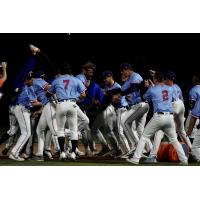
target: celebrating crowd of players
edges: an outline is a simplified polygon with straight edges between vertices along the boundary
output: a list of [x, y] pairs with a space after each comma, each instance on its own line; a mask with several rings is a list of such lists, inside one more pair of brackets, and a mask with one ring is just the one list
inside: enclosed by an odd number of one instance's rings
[[[145, 80], [135, 71], [130, 63], [122, 63], [119, 67], [121, 72], [122, 86], [115, 81], [112, 71], [104, 71], [102, 75], [104, 83], [103, 89], [92, 79], [97, 66], [93, 62], [88, 62], [81, 67], [82, 73], [74, 77], [72, 73], [70, 64], [63, 62], [56, 67], [55, 75], [53, 80], [48, 79], [43, 71], [35, 69], [35, 58], [37, 54], [43, 54], [47, 60], [47, 56], [36, 47], [30, 44], [32, 55], [26, 66], [17, 74], [14, 82], [15, 88], [10, 102], [9, 111], [10, 128], [6, 133], [2, 133], [0, 137], [0, 145], [4, 143], [3, 155], [9, 154], [9, 158], [18, 161], [24, 161], [27, 159], [42, 161], [46, 158], [52, 160], [56, 155], [61, 160], [77, 160], [77, 156], [88, 156], [92, 157], [103, 156], [109, 156], [115, 159], [126, 159], [128, 163], [139, 164], [141, 157], [146, 158], [145, 162], [149, 163], [153, 163], [157, 162], [156, 157], [163, 136], [166, 135], [168, 139], [175, 149], [181, 165], [188, 165], [188, 157], [184, 151], [180, 141], [184, 142], [188, 147], [191, 157], [198, 162], [200, 161], [200, 134], [198, 120], [200, 113], [200, 75], [195, 75], [192, 80], [194, 85], [189, 94], [190, 106], [190, 110], [188, 118], [185, 124], [185, 108], [182, 93], [180, 88], [174, 81], [176, 77], [174, 71], [168, 71], [164, 73], [150, 70], [151, 79]], [[3, 73], [0, 79], [0, 89], [7, 78], [6, 69], [7, 63], [1, 62]], [[150, 121], [146, 123], [150, 102], [152, 102], [153, 108], [153, 115]], [[37, 136], [37, 152], [33, 154], [34, 141]], [[97, 151], [96, 143], [97, 139], [101, 145], [100, 151]], [[197, 130], [194, 136], [194, 141], [190, 137], [196, 128]], [[84, 145], [84, 150], [78, 148], [80, 143]]]

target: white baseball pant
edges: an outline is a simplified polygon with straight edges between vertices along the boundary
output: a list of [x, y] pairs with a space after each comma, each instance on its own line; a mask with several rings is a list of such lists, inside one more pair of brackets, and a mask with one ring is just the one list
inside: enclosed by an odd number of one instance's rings
[[78, 140], [77, 123], [78, 119], [77, 114], [77, 106], [75, 102], [69, 101], [68, 100], [61, 102], [57, 103], [56, 110], [57, 131], [57, 136], [60, 137], [65, 137], [65, 125], [67, 121], [68, 127], [70, 129], [71, 133], [70, 139], [73, 140]]
[[[37, 154], [38, 156], [42, 156], [43, 154], [44, 148], [48, 150], [52, 149], [51, 148], [51, 144], [52, 134], [55, 135], [57, 134], [57, 128], [56, 113], [56, 109], [54, 103], [50, 102], [48, 102], [44, 107], [41, 114], [40, 119], [38, 123], [36, 131], [38, 138], [38, 149]], [[51, 131], [47, 131], [46, 138], [45, 140], [45, 133], [47, 129]]]
[[127, 139], [124, 133], [124, 132], [121, 121], [127, 110], [126, 108], [118, 108], [116, 114], [117, 112], [117, 127], [119, 136], [119, 140], [120, 140], [122, 146], [126, 153], [130, 151], [130, 147]]
[[14, 156], [18, 157], [20, 152], [24, 146], [31, 135], [31, 125], [30, 118], [31, 114], [30, 111], [23, 106], [21, 105], [17, 105], [15, 108], [14, 112], [16, 117], [18, 121], [19, 126], [21, 131], [21, 134], [17, 142], [13, 148], [11, 152]]
[[192, 146], [192, 152], [191, 152], [194, 157], [197, 161], [200, 161], [200, 130], [199, 128], [194, 138]]
[[157, 131], [162, 130], [166, 135], [171, 143], [175, 149], [178, 155], [179, 160], [183, 163], [187, 163], [187, 158], [181, 145], [178, 141], [175, 126], [174, 119], [173, 115], [169, 113], [161, 114], [154, 113], [153, 117], [152, 118], [146, 126], [143, 134], [138, 144], [135, 152], [133, 157], [134, 157], [135, 160], [139, 161], [141, 157], [142, 153], [144, 149], [145, 144]]
[[[128, 138], [132, 145], [135, 144], [136, 144], [139, 142], [139, 138], [141, 137], [143, 133], [147, 115], [149, 108], [149, 107], [148, 103], [142, 102], [132, 106], [131, 109], [126, 112], [123, 117], [122, 121], [122, 125], [127, 138]], [[132, 129], [133, 123], [135, 121], [136, 130], [133, 131]], [[147, 143], [149, 147], [149, 148], [153, 147], [152, 146], [150, 139]], [[148, 149], [149, 152], [151, 149]], [[133, 146], [132, 147], [133, 149]]]
[[103, 146], [108, 146], [108, 144], [101, 132], [100, 129], [101, 128], [107, 128], [108, 130], [108, 136], [110, 141], [113, 148], [118, 151], [119, 149], [119, 143], [116, 137], [114, 132], [114, 128], [118, 128], [117, 127], [116, 121], [117, 123], [116, 113], [114, 107], [111, 105], [109, 105], [104, 111], [98, 114], [94, 122], [93, 122], [91, 130], [92, 134], [97, 135], [100, 141]]
[[9, 117], [10, 129], [6, 132], [11, 136], [12, 136], [16, 134], [19, 129], [19, 125], [17, 119], [15, 115], [15, 112], [14, 111], [16, 106], [14, 105], [10, 106], [9, 107]]
[[[174, 119], [176, 127], [176, 131], [180, 137], [188, 146], [191, 150], [192, 146], [189, 138], [186, 134], [186, 132], [184, 128], [184, 123], [185, 117], [184, 119], [185, 108], [183, 102], [180, 100], [178, 100], [172, 103], [173, 107]], [[151, 152], [150, 155], [155, 156], [156, 156], [159, 149], [160, 144], [163, 137], [164, 137], [164, 133], [161, 131], [157, 131], [159, 132], [155, 134], [154, 138], [153, 147]]]
[[172, 103], [173, 107], [174, 118], [176, 126], [176, 130], [181, 139], [185, 142], [190, 149], [191, 149], [192, 146], [188, 136], [187, 137], [186, 132], [184, 126], [184, 122], [185, 120], [184, 115], [185, 111], [185, 107], [183, 103], [183, 101], [179, 100], [176, 101]]

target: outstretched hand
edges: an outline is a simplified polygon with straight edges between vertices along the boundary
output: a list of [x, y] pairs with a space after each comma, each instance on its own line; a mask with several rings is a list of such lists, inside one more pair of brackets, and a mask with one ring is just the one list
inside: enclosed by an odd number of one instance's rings
[[35, 54], [40, 52], [40, 49], [37, 47], [31, 44], [29, 45], [31, 52], [34, 54], [32, 55], [37, 55]]

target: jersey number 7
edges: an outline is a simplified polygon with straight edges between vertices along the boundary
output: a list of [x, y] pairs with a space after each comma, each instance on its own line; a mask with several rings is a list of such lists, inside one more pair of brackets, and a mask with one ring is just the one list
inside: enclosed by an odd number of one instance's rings
[[66, 90], [68, 86], [69, 82], [69, 80], [63, 80], [64, 85], [65, 89]]

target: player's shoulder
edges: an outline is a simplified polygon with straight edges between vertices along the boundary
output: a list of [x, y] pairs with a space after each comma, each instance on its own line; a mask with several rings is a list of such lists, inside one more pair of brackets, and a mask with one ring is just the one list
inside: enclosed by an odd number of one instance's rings
[[173, 84], [173, 87], [179, 90], [181, 90], [181, 87], [177, 84]]
[[139, 73], [135, 72], [131, 75], [131, 79], [130, 77], [131, 81], [139, 81], [139, 82], [143, 81], [143, 79], [141, 75]]
[[115, 82], [114, 85], [115, 88], [121, 88], [121, 85], [119, 83]]
[[200, 91], [200, 85], [195, 85], [194, 88], [193, 86], [191, 90], [196, 91]]
[[47, 83], [44, 79], [40, 78], [34, 78], [33, 80], [33, 84], [40, 84]]

